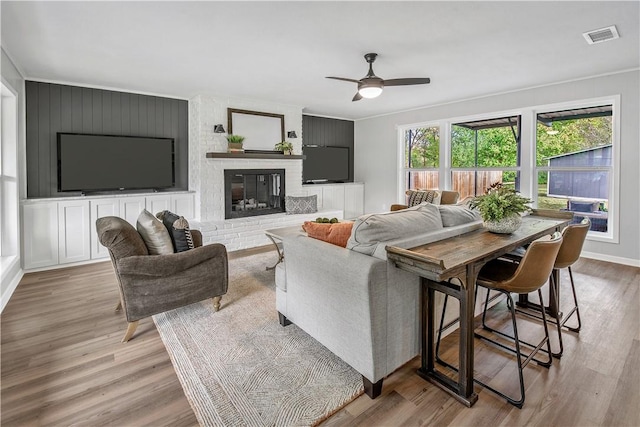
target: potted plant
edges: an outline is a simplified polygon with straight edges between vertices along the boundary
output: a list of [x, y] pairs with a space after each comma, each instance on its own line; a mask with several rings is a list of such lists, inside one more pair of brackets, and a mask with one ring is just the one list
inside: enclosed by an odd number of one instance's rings
[[226, 136], [226, 138], [228, 142], [228, 150], [229, 152], [238, 151], [243, 151], [243, 142], [245, 138], [244, 136], [231, 134], [231, 135]]
[[531, 200], [518, 194], [514, 189], [505, 187], [501, 184], [493, 184], [484, 195], [475, 197], [470, 204], [470, 208], [478, 210], [483, 219], [485, 228], [494, 233], [502, 233], [507, 234], [515, 231], [520, 227], [522, 220], [521, 213], [532, 211], [528, 204], [532, 202]]
[[287, 141], [283, 141], [278, 143], [274, 146], [276, 151], [281, 151], [286, 155], [291, 155], [293, 150], [293, 144]]

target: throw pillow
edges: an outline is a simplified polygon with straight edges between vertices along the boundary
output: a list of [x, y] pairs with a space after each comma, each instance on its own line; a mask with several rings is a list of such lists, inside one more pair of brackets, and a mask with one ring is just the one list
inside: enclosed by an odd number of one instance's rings
[[378, 245], [388, 241], [412, 236], [416, 234], [443, 228], [442, 220], [437, 206], [427, 203], [401, 210], [376, 214], [364, 215], [358, 218], [353, 226], [352, 232], [346, 247], [352, 250], [369, 255], [374, 253]]
[[140, 214], [137, 220], [136, 227], [138, 232], [141, 236], [147, 248], [150, 255], [158, 255], [174, 253], [174, 250], [171, 238], [167, 230], [161, 221], [154, 217], [151, 213], [144, 209]]
[[408, 196], [408, 206], [410, 207], [418, 205], [424, 202], [433, 203], [437, 196], [438, 196], [438, 192], [434, 190], [407, 190], [405, 194]]
[[324, 223], [318, 223], [309, 221], [305, 221], [302, 227], [304, 231], [306, 231], [309, 237], [317, 239], [336, 245], [343, 247], [346, 247], [348, 241], [352, 231], [353, 223], [352, 221], [347, 221], [330, 224]]
[[184, 217], [177, 215], [167, 210], [155, 214], [161, 220], [168, 232], [172, 242], [175, 252], [182, 252], [194, 248], [193, 238], [192, 237], [188, 222]]
[[309, 196], [285, 196], [285, 210], [287, 214], [304, 214], [313, 213], [317, 212], [317, 195], [313, 195]]
[[439, 205], [438, 207], [442, 219], [443, 227], [450, 227], [468, 223], [471, 222], [481, 220], [481, 217], [478, 211], [471, 210], [464, 206], [448, 205]]

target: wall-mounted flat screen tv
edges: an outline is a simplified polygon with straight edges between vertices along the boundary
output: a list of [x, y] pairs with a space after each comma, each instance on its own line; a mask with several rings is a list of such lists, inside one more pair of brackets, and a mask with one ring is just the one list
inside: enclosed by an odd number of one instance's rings
[[57, 133], [58, 192], [75, 191], [87, 192], [141, 189], [153, 190], [173, 187], [175, 182], [174, 155], [174, 138], [162, 138], [65, 133]]
[[303, 181], [308, 182], [317, 181], [344, 182], [349, 180], [350, 161], [349, 160], [350, 151], [348, 147], [329, 146], [303, 146], [303, 153], [306, 157], [303, 161]]

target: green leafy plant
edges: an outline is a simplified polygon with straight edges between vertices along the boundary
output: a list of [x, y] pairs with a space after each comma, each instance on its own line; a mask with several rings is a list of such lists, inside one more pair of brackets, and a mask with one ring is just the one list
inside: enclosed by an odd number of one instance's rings
[[489, 221], [494, 222], [513, 215], [531, 211], [529, 204], [531, 200], [518, 194], [514, 189], [502, 186], [501, 184], [494, 184], [489, 188], [485, 194], [474, 198], [470, 203], [470, 207], [479, 211], [484, 221]]
[[278, 151], [282, 151], [283, 153], [287, 153], [291, 154], [293, 150], [293, 144], [287, 141], [283, 141], [276, 144], [275, 145], [275, 150]]
[[238, 144], [242, 144], [245, 138], [244, 136], [239, 135], [235, 135], [231, 134], [231, 135], [226, 136], [228, 143]]

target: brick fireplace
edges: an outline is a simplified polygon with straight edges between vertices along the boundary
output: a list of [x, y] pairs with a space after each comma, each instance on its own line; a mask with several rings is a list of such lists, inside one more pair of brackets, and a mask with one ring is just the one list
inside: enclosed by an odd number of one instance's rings
[[[207, 158], [207, 152], [227, 153], [227, 144], [224, 134], [214, 134], [214, 125], [220, 123], [227, 123], [227, 107], [284, 114], [286, 129], [296, 131], [297, 135], [302, 135], [302, 107], [233, 98], [199, 95], [189, 101], [189, 189], [196, 192], [195, 218], [189, 218], [190, 226], [203, 232], [203, 243], [223, 243], [229, 251], [271, 244], [263, 230], [288, 226], [300, 225], [306, 220], [314, 220], [319, 214], [297, 215], [288, 215], [283, 212], [256, 216], [225, 218], [225, 170], [266, 170], [277, 169], [285, 171], [282, 181], [287, 195], [296, 196], [306, 195], [307, 191], [302, 187], [302, 160], [290, 158]], [[300, 153], [302, 149], [302, 138], [291, 140], [294, 145], [294, 153]], [[324, 211], [321, 216], [342, 218], [342, 211]]]

